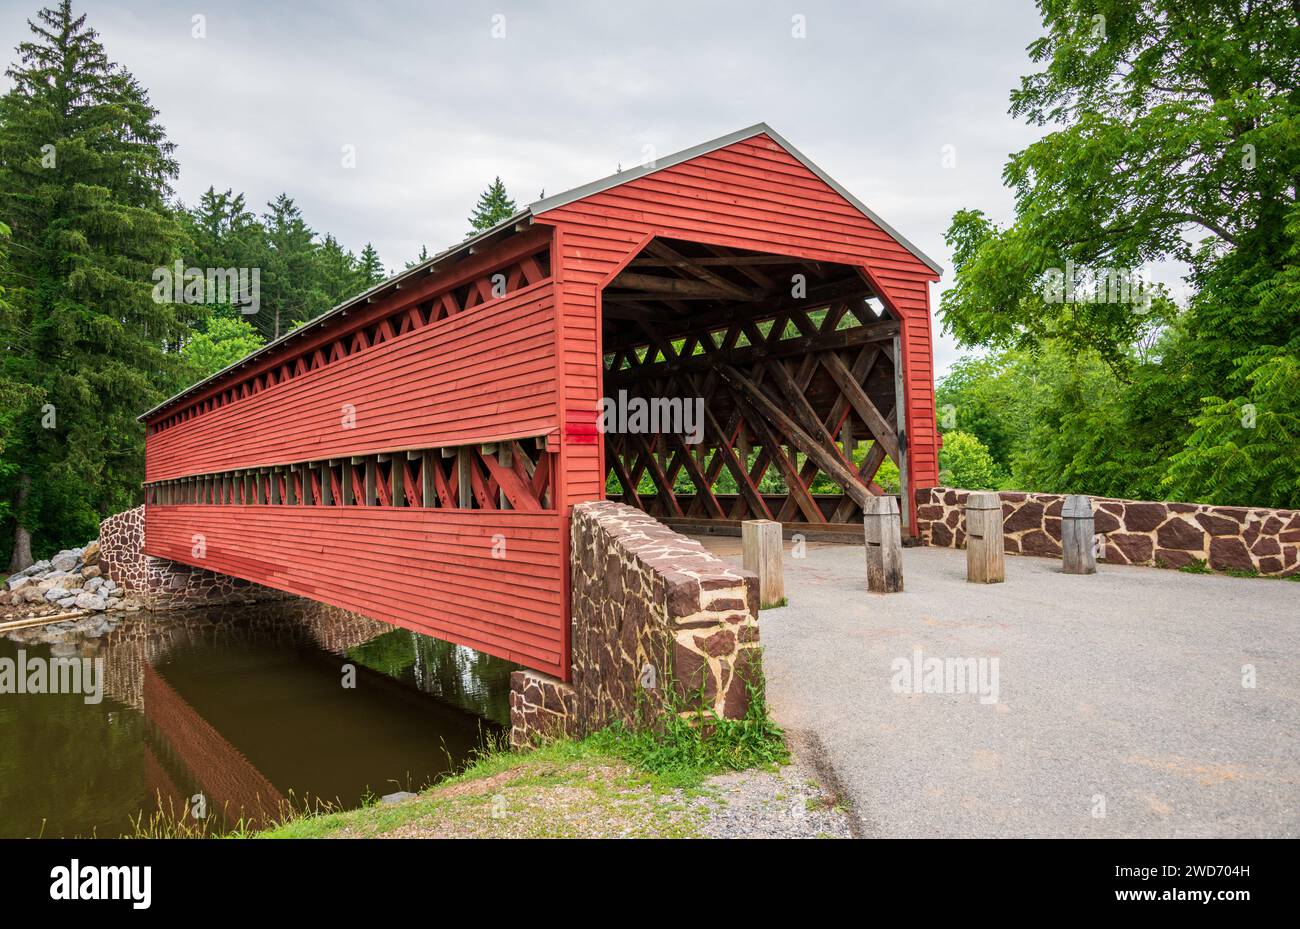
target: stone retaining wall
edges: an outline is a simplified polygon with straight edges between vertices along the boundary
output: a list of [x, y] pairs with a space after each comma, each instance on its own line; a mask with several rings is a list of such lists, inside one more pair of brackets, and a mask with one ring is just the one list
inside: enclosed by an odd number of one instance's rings
[[230, 603], [248, 603], [290, 598], [292, 595], [241, 579], [144, 554], [144, 507], [140, 506], [105, 519], [100, 525], [100, 562], [106, 574], [119, 585], [141, 600], [145, 608], [155, 610]]
[[743, 718], [749, 703], [749, 687], [761, 685], [757, 576], [727, 565], [697, 542], [675, 532], [639, 510], [613, 501], [594, 501], [574, 507], [571, 524], [572, 642], [571, 685], [535, 672], [516, 672], [511, 694], [512, 744], [518, 747], [558, 733], [579, 737], [618, 720], [630, 727], [652, 725], [670, 705], [681, 712]]
[[[1291, 575], [1300, 571], [1300, 511], [1162, 502], [1134, 501], [1093, 497], [1095, 533], [1106, 537], [1102, 562], [1178, 568], [1201, 560], [1216, 570], [1255, 571], [1262, 575]], [[1012, 492], [1001, 492], [1006, 553], [1061, 557], [1061, 510], [1065, 495]], [[941, 487], [916, 490], [917, 526], [923, 544], [959, 548], [965, 547], [964, 504], [969, 491]]]

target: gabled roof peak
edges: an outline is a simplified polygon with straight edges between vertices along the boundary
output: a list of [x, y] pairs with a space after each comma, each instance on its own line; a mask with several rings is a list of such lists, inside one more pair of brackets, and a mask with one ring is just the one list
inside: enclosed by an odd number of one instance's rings
[[654, 160], [646, 164], [624, 170], [592, 182], [532, 203], [526, 208], [526, 212], [534, 216], [588, 197], [756, 136], [765, 135], [787, 152], [928, 267], [937, 274], [942, 274], [942, 268], [790, 143], [764, 121], [748, 127]]

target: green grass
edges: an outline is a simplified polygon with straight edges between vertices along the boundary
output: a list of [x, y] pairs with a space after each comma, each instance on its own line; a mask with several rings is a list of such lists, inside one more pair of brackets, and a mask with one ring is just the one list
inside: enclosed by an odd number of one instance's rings
[[1209, 567], [1204, 559], [1198, 559], [1177, 569], [1182, 572], [1186, 573], [1208, 575], [1219, 574], [1232, 577], [1271, 580], [1279, 580], [1300, 581], [1300, 572], [1291, 575], [1261, 574], [1257, 570], [1229, 569], [1219, 572]]
[[603, 752], [626, 761], [679, 787], [693, 787], [712, 774], [758, 767], [773, 767], [790, 762], [782, 731], [771, 719], [767, 711], [762, 683], [749, 686], [750, 703], [744, 717], [737, 720], [722, 719], [712, 714], [701, 716], [670, 707], [658, 724], [633, 730], [617, 724], [593, 735], [587, 741]]
[[268, 838], [371, 837], [406, 829], [420, 834], [544, 838], [595, 835], [623, 835], [633, 837], [694, 837], [706, 813], [704, 805], [689, 802], [705, 792], [682, 790], [674, 779], [632, 767], [609, 754], [601, 740], [595, 736], [581, 740], [557, 740], [521, 754], [500, 749], [484, 752], [465, 771], [406, 802], [290, 819], [259, 834]]

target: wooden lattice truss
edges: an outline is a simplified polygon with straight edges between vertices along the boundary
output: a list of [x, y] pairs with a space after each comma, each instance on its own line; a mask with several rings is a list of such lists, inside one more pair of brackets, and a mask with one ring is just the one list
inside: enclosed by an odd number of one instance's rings
[[554, 452], [548, 451], [545, 437], [484, 444], [373, 454], [191, 476], [146, 484], [146, 502], [153, 504], [199, 504], [222, 505], [403, 507], [454, 509], [542, 511], [554, 508]]
[[[611, 283], [604, 295], [607, 398], [703, 398], [702, 442], [691, 444], [681, 432], [606, 432], [606, 465], [625, 501], [672, 523], [726, 525], [757, 518], [776, 519], [794, 528], [860, 531], [862, 510], [868, 495], [884, 492], [874, 479], [887, 457], [905, 474], [906, 439], [896, 417], [904, 387], [898, 374], [899, 330], [862, 275], [852, 268], [656, 240]], [[801, 274], [806, 289], [790, 297], [792, 276]], [[729, 474], [736, 491], [724, 493], [718, 485]]]

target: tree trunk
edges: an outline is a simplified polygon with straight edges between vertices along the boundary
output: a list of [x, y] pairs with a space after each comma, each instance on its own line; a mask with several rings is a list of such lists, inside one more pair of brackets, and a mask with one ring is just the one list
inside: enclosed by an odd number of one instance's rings
[[19, 474], [15, 512], [16, 518], [14, 540], [11, 561], [8, 570], [10, 574], [23, 570], [34, 563], [31, 551], [31, 535], [29, 529], [22, 525], [27, 516], [25, 511], [30, 492], [31, 478], [26, 472]]

